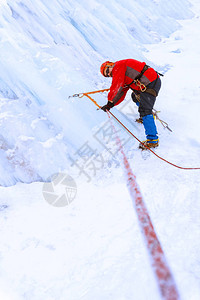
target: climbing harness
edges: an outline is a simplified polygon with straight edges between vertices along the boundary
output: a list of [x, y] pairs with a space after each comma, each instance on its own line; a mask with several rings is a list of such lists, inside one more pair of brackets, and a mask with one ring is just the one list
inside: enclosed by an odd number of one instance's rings
[[124, 86], [124, 88], [128, 88], [127, 87], [132, 89], [131, 86], [133, 83], [139, 87], [141, 92], [145, 92], [147, 88], [146, 87], [145, 85], [141, 83], [139, 79], [141, 78], [144, 73], [149, 67], [149, 66], [145, 64], [145, 65], [142, 70], [135, 78], [131, 83]]
[[[151, 67], [149, 66], [145, 64], [145, 65], [142, 70], [130, 84], [125, 85], [124, 89], [125, 88], [129, 87], [130, 88], [134, 91], [135, 90], [131, 88], [131, 86], [133, 83], [137, 86], [138, 86], [141, 92], [145, 92], [150, 94], [154, 96], [155, 97], [157, 97], [157, 93], [155, 89], [154, 91], [154, 88], [150, 88], [146, 87], [143, 83], [141, 83], [140, 79], [143, 75], [148, 69], [149, 68]], [[157, 75], [157, 78], [156, 78], [154, 86], [155, 86], [156, 82], [158, 78], [158, 75], [163, 76], [164, 76], [164, 75], [156, 71]]]
[[135, 80], [134, 81], [135, 85], [139, 87], [141, 92], [143, 92], [147, 91], [147, 90], [146, 86], [139, 81], [139, 79]]

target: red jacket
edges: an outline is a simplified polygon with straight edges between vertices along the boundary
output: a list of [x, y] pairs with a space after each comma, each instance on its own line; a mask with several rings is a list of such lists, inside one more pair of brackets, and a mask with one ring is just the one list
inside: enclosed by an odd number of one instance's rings
[[[112, 73], [112, 82], [109, 93], [108, 94], [108, 101], [110, 101], [117, 105], [123, 101], [129, 88], [129, 87], [125, 87], [126, 85], [131, 83], [141, 72], [146, 63], [145, 62], [141, 62], [133, 59], [124, 59], [126, 60], [121, 60], [116, 62], [113, 68]], [[148, 84], [156, 79], [158, 75], [156, 71], [152, 68], [148, 68], [144, 73], [140, 79], [140, 82], [147, 86]], [[140, 88], [133, 83], [130, 87], [134, 90], [140, 90]]]

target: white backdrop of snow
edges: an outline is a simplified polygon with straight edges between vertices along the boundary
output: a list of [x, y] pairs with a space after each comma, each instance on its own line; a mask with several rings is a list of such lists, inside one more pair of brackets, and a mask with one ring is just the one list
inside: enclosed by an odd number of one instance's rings
[[[199, 128], [199, 108], [200, 86], [199, 82], [200, 52], [199, 48], [200, 5], [197, 0], [167, 1], [162, 0], [128, 1], [115, 0], [109, 1], [60, 1], [30, 0], [13, 1], [0, 1], [0, 107], [1, 146], [0, 151], [0, 185], [0, 202], [1, 238], [0, 255], [1, 269], [0, 273], [1, 299], [56, 300], [124, 299], [155, 300], [160, 298], [136, 218], [119, 163], [121, 158], [117, 155], [113, 160], [92, 135], [106, 120], [106, 115], [86, 99], [72, 101], [68, 96], [75, 93], [109, 87], [110, 81], [98, 74], [101, 61], [133, 58], [145, 61], [164, 73], [162, 89], [156, 103], [156, 108], [162, 110], [161, 117], [169, 123], [174, 133], [168, 132], [157, 122], [160, 139], [158, 154], [181, 166], [199, 166], [200, 149]], [[199, 190], [200, 180], [199, 171], [182, 171], [167, 165], [151, 155], [144, 160], [138, 151], [136, 142], [132, 140], [127, 143], [125, 150], [135, 173], [151, 217], [173, 273], [183, 300], [200, 300], [200, 259], [199, 255], [200, 239], [200, 194]], [[25, 184], [21, 182], [45, 181], [50, 175], [61, 170], [69, 171], [77, 181], [78, 194], [74, 202], [64, 209], [55, 209], [45, 202], [42, 195], [42, 183]], [[75, 168], [70, 168], [70, 157], [87, 141], [100, 153], [109, 158], [110, 164], [104, 166], [88, 184]], [[120, 107], [112, 109], [140, 139], [144, 138], [143, 128], [132, 126], [119, 112]], [[100, 106], [106, 102], [105, 96], [96, 96]], [[126, 133], [121, 133], [122, 137], [126, 138]], [[126, 101], [131, 101], [128, 94]]]

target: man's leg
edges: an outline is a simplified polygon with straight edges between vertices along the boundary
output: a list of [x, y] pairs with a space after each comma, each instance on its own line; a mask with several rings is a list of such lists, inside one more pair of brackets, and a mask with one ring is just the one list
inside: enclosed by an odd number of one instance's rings
[[[133, 102], [139, 107], [140, 105], [140, 94], [136, 92], [132, 92], [131, 97]], [[135, 120], [138, 124], [139, 123], [143, 124], [143, 120], [142, 117], [140, 117]]]
[[156, 98], [153, 96], [149, 94], [145, 93], [141, 94], [139, 110], [140, 116], [143, 120], [143, 125], [145, 130], [146, 138], [152, 142], [156, 143], [158, 140], [158, 135], [152, 111], [155, 101]]
[[133, 93], [132, 91], [131, 97], [133, 102], [139, 107], [140, 103], [140, 94], [135, 91]]
[[[138, 110], [143, 120], [143, 123], [147, 140], [145, 143], [152, 147], [154, 147], [158, 146], [158, 142], [159, 142], [157, 130], [154, 119], [152, 111], [153, 107], [155, 103], [156, 97], [148, 93], [144, 92], [140, 94], [140, 103], [139, 108]], [[157, 79], [157, 80], [149, 85], [148, 88], [152, 88], [153, 87], [156, 91], [158, 94], [161, 84], [160, 78]]]

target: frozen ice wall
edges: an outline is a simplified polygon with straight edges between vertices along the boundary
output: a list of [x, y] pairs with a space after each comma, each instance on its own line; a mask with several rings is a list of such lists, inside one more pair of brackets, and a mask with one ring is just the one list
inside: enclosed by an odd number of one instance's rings
[[[96, 111], [95, 107], [85, 99], [73, 101], [67, 98], [71, 94], [108, 87], [110, 82], [104, 80], [99, 73], [99, 67], [102, 61], [109, 59], [113, 61], [130, 57], [145, 60], [145, 43], [159, 43], [163, 37], [168, 36], [180, 26], [177, 20], [192, 17], [189, 1], [183, 0], [172, 1], [158, 0], [125, 1], [119, 0], [106, 1], [84, 0], [70, 0], [66, 1], [56, 0], [6, 0], [1, 0], [0, 5], [0, 184], [6, 186], [14, 184], [19, 181], [28, 182], [39, 180], [45, 180], [54, 173], [67, 168], [69, 164], [68, 155], [90, 137], [92, 128], [104, 120], [105, 116], [101, 111]], [[105, 97], [99, 98], [100, 104], [105, 103]], [[157, 69], [165, 70], [165, 66], [157, 66]]]

